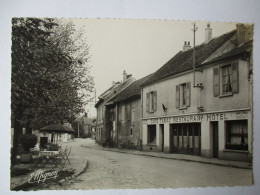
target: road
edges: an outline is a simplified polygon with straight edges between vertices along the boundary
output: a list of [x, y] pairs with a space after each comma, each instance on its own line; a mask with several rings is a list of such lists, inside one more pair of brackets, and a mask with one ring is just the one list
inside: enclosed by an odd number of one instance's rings
[[72, 147], [71, 158], [78, 159], [88, 159], [88, 167], [85, 173], [84, 173], [68, 184], [61, 186], [56, 186], [55, 189], [67, 190], [84, 189], [126, 189], [147, 188], [169, 188], [192, 187], [223, 186], [252, 185], [252, 170], [226, 167], [192, 162], [143, 156], [99, 150], [93, 148], [84, 148], [79, 145], [84, 144], [88, 144], [90, 147], [94, 145], [93, 139], [75, 139], [75, 141], [67, 144]]

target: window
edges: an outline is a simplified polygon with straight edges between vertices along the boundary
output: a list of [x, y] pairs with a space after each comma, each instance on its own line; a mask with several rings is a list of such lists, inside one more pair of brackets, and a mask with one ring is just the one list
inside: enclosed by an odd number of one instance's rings
[[248, 133], [247, 120], [243, 120], [239, 121], [227, 121], [226, 124], [226, 149], [243, 150], [248, 150]]
[[[219, 67], [213, 69], [213, 93], [214, 97], [216, 97], [220, 95], [232, 94], [234, 93], [238, 93], [238, 64], [237, 62], [233, 62], [233, 63], [223, 66], [219, 68]], [[221, 73], [221, 78], [220, 76]], [[220, 84], [221, 82], [221, 86]], [[221, 90], [221, 94], [220, 93]]]
[[190, 82], [186, 82], [188, 83], [184, 83], [176, 86], [176, 108], [181, 108], [190, 106]]
[[148, 125], [148, 144], [156, 144], [156, 125]]
[[134, 125], [135, 123], [135, 108], [132, 108], [131, 117], [131, 124]]
[[123, 122], [125, 121], [125, 106], [121, 106], [120, 108], [119, 119], [122, 123]]
[[149, 112], [155, 112], [157, 108], [157, 91], [153, 91], [146, 94], [147, 95], [146, 98], [146, 111]]
[[232, 80], [231, 65], [227, 65], [227, 66], [222, 67], [222, 90], [223, 94], [227, 93], [231, 93], [232, 91]]

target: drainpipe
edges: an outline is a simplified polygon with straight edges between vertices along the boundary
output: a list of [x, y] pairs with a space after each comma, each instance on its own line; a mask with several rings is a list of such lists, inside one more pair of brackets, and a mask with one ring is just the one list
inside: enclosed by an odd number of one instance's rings
[[140, 149], [142, 152], [142, 139], [143, 125], [143, 120], [142, 122], [143, 114], [143, 87], [141, 90], [141, 113], [140, 117], [141, 115], [140, 124]]

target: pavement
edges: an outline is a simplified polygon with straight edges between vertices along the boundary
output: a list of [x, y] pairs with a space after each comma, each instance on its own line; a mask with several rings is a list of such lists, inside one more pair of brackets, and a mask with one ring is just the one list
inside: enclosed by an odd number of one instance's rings
[[181, 154], [166, 153], [160, 152], [142, 151], [125, 149], [121, 148], [111, 148], [103, 147], [93, 143], [94, 144], [82, 144], [80, 145], [81, 147], [97, 149], [98, 150], [104, 150], [108, 151], [124, 153], [136, 155], [147, 156], [151, 157], [168, 159], [193, 162], [208, 164], [211, 164], [219, 166], [223, 166], [236, 168], [245, 169], [252, 169], [252, 163], [248, 162], [233, 161], [227, 160], [223, 160], [215, 158], [208, 158], [200, 156]]
[[[70, 163], [71, 164], [67, 163], [64, 168], [58, 167], [54, 167], [54, 169], [51, 165], [47, 165], [43, 168], [39, 166], [35, 167], [32, 166], [35, 164], [31, 163], [20, 163], [14, 166], [17, 168], [26, 168], [32, 170], [30, 173], [23, 175], [9, 178], [11, 179], [10, 184], [10, 189], [12, 190], [26, 184], [30, 178], [32, 173], [36, 172], [40, 169], [44, 171], [51, 170], [59, 170], [57, 171], [66, 170], [72, 171], [74, 172], [73, 175], [70, 176], [62, 179], [57, 182], [59, 183], [57, 184], [62, 185], [67, 181], [75, 178], [81, 174], [85, 171], [88, 165], [88, 161], [85, 159], [80, 159], [77, 157], [71, 156], [69, 157]], [[64, 143], [64, 147], [66, 144], [68, 143]]]

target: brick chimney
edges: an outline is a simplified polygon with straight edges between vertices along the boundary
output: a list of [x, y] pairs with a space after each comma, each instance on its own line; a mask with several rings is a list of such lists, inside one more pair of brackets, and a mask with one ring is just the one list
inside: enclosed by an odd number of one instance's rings
[[237, 29], [236, 35], [237, 41], [237, 45], [240, 45], [251, 40], [252, 40], [253, 36], [253, 25], [238, 23], [236, 26], [236, 31]]
[[187, 41], [184, 42], [183, 51], [185, 51], [191, 48], [190, 41], [187, 42]]
[[212, 28], [211, 28], [209, 23], [208, 22], [207, 27], [205, 30], [205, 42], [207, 42], [211, 40], [212, 36]]
[[127, 80], [127, 74], [125, 70], [123, 72], [123, 82]]

